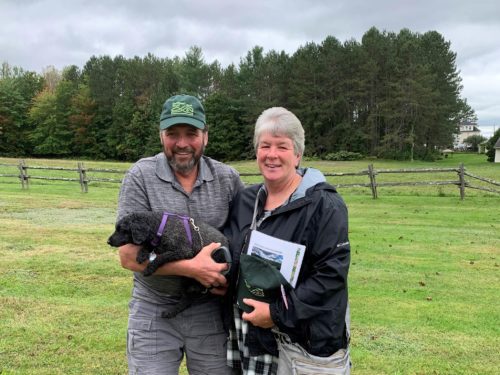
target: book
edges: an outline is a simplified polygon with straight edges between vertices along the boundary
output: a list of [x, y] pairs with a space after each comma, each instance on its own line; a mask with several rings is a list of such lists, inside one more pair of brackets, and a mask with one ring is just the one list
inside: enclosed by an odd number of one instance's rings
[[247, 251], [248, 255], [256, 256], [262, 258], [278, 269], [291, 286], [295, 288], [302, 263], [306, 247], [303, 245], [280, 239], [255, 230], [252, 230], [249, 240]]

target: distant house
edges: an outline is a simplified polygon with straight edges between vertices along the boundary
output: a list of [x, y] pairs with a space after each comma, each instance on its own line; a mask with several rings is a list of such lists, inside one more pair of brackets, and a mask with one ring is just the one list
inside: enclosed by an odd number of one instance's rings
[[494, 162], [496, 163], [500, 163], [500, 138], [498, 138], [497, 141], [494, 146], [495, 150], [495, 157]]
[[454, 148], [460, 150], [466, 150], [469, 145], [464, 143], [464, 140], [470, 136], [475, 135], [480, 135], [481, 131], [477, 128], [477, 124], [469, 121], [465, 121], [459, 125], [459, 134], [455, 135]]

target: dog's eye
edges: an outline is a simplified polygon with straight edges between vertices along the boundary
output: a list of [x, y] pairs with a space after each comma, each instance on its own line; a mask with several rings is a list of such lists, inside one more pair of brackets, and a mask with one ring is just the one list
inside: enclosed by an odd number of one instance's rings
[[121, 231], [124, 231], [128, 229], [128, 225], [127, 225], [124, 223], [120, 223], [117, 225], [117, 229]]

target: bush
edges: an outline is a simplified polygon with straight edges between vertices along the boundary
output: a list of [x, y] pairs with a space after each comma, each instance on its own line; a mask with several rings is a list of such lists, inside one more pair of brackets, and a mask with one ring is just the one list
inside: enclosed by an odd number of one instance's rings
[[495, 154], [495, 150], [494, 146], [499, 138], [500, 138], [500, 129], [496, 130], [492, 137], [487, 141], [486, 145], [487, 153], [486, 151], [487, 161], [490, 162], [494, 162]]
[[359, 153], [355, 152], [343, 151], [338, 151], [340, 152], [326, 154], [323, 158], [324, 160], [333, 161], [349, 161], [358, 160], [363, 158], [363, 155]]
[[302, 160], [312, 162], [321, 160], [323, 159], [319, 157], [315, 154], [311, 155], [304, 155]]

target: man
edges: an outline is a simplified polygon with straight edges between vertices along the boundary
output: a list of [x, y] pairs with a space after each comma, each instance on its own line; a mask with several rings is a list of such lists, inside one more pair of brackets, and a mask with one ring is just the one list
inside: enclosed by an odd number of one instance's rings
[[[226, 363], [226, 335], [222, 324], [220, 296], [226, 292], [227, 282], [221, 272], [227, 268], [227, 264], [214, 263], [210, 253], [221, 244], [209, 244], [193, 259], [170, 262], [159, 268], [154, 275], [145, 278], [141, 273], [147, 264], [139, 264], [135, 261], [139, 246], [128, 244], [118, 248], [122, 266], [134, 272], [134, 283], [130, 305], [127, 345], [127, 354], [130, 374], [177, 374], [184, 353], [189, 374], [232, 374]], [[119, 196], [118, 219], [134, 211], [164, 211], [187, 215], [220, 229], [226, 221], [232, 199], [242, 187], [238, 174], [233, 168], [202, 155], [208, 140], [208, 132], [203, 105], [194, 96], [178, 95], [165, 100], [160, 118], [160, 140], [164, 151], [155, 156], [139, 160], [126, 174]], [[172, 319], [161, 318], [161, 313], [172, 308], [183, 293], [182, 276], [193, 278], [211, 290]]]

